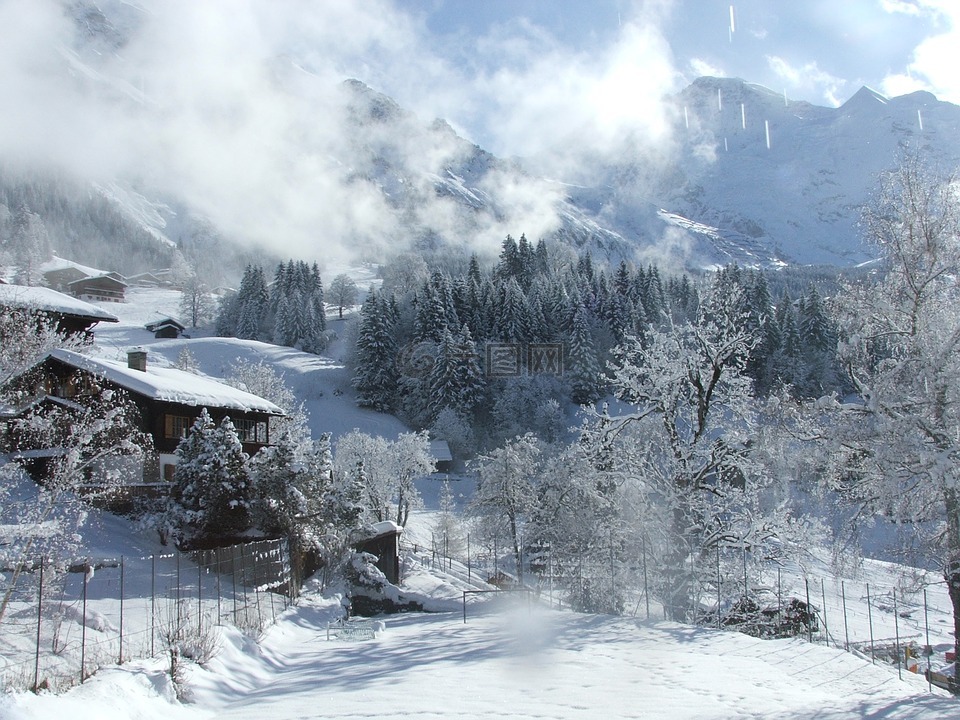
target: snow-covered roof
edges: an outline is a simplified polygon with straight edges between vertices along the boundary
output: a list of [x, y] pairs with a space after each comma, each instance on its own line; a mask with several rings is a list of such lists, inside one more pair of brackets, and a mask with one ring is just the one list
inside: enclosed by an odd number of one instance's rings
[[42, 287], [15, 285], [0, 285], [0, 305], [19, 308], [31, 309], [90, 318], [100, 321], [113, 322], [119, 322], [117, 317], [92, 304], [48, 288]]
[[452, 462], [452, 453], [446, 440], [439, 440], [435, 439], [429, 441], [429, 451], [430, 455], [435, 462]]
[[72, 281], [68, 283], [71, 288], [76, 285], [81, 285], [98, 280], [107, 280], [120, 286], [127, 287], [127, 283], [119, 279], [117, 275], [113, 273], [103, 273], [93, 276], [89, 276]]
[[196, 407], [206, 407], [281, 415], [285, 414], [281, 408], [271, 402], [253, 394], [237, 389], [215, 380], [172, 368], [148, 366], [146, 371], [131, 369], [124, 363], [83, 355], [69, 350], [57, 349], [50, 352], [50, 356], [72, 366], [95, 374], [116, 385], [129, 391], [154, 400]]
[[371, 539], [393, 534], [401, 534], [404, 529], [392, 521], [382, 521], [371, 525], [374, 532], [374, 534]]
[[108, 275], [107, 271], [87, 266], [62, 258], [54, 256], [51, 260], [47, 261], [40, 265], [40, 271], [44, 273], [58, 271], [66, 269], [74, 269], [90, 277], [104, 275]]
[[150, 322], [145, 325], [145, 329], [151, 332], [154, 332], [159, 329], [168, 326], [173, 326], [182, 331], [186, 328], [182, 323], [175, 319], [170, 317], [167, 317], [162, 319]]

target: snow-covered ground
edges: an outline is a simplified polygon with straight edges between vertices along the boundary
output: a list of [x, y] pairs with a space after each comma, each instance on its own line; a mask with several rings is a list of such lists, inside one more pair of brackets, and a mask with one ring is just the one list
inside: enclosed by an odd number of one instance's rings
[[[177, 703], [162, 661], [140, 661], [106, 669], [64, 696], [13, 694], [0, 699], [0, 716], [6, 720], [40, 720], [69, 716], [71, 720], [234, 719], [278, 720], [292, 718], [467, 718], [495, 716], [517, 718], [953, 718], [960, 713], [958, 701], [939, 690], [929, 691], [921, 676], [907, 674], [901, 681], [892, 667], [873, 664], [866, 658], [798, 640], [760, 640], [743, 635], [656, 621], [577, 614], [523, 603], [472, 608], [466, 624], [459, 611], [387, 617], [375, 638], [355, 641], [327, 639], [327, 623], [336, 617], [340, 604], [312, 595], [280, 618], [257, 644], [234, 629], [223, 627], [220, 653], [203, 668], [192, 666], [189, 675], [189, 703]], [[455, 602], [456, 587], [439, 583]]]
[[[328, 639], [327, 626], [341, 615], [340, 601], [309, 587], [300, 604], [281, 614], [257, 643], [233, 627], [220, 627], [220, 652], [203, 667], [190, 666], [187, 704], [177, 701], [162, 657], [102, 668], [85, 683], [62, 695], [19, 693], [0, 696], [0, 720], [45, 720], [49, 718], [132, 720], [419, 717], [428, 718], [504, 716], [522, 718], [636, 717], [693, 718], [960, 718], [960, 703], [915, 675], [872, 660], [869, 656], [799, 640], [767, 640], [662, 621], [656, 605], [649, 621], [640, 605], [636, 619], [586, 615], [535, 604], [503, 605], [473, 595], [467, 624], [459, 610], [463, 589], [488, 587], [459, 564], [444, 573], [407, 557], [403, 590], [437, 612], [388, 617], [374, 639], [352, 641]], [[222, 378], [237, 359], [262, 360], [276, 368], [306, 403], [314, 433], [332, 431], [335, 435], [355, 427], [392, 436], [406, 429], [392, 416], [360, 410], [354, 403], [340, 343], [334, 343], [329, 357], [318, 357], [270, 345], [204, 336], [174, 340], [155, 340], [142, 326], [162, 316], [177, 316], [178, 293], [131, 288], [128, 303], [109, 307], [122, 321], [97, 329], [97, 353], [121, 360], [130, 346], [145, 346], [153, 363], [174, 363], [184, 347], [189, 348], [205, 374]], [[897, 567], [871, 560], [856, 577], [810, 585], [812, 603], [825, 606], [833, 645], [866, 638], [871, 624], [877, 639], [901, 638], [923, 645], [928, 624], [931, 644], [941, 650], [951, 643], [949, 606], [942, 585], [930, 585], [928, 614], [917, 603], [922, 594], [904, 587]], [[84, 540], [92, 557], [141, 556], [162, 552], [154, 537], [109, 514], [98, 513]], [[439, 482], [430, 478], [420, 482], [427, 510], [415, 513], [404, 535], [406, 544], [427, 545], [438, 505]], [[785, 594], [803, 596], [803, 572], [818, 578], [829, 575], [826, 563], [786, 569], [781, 577]], [[470, 493], [469, 481], [455, 481], [460, 504]], [[900, 585], [898, 614], [892, 612], [891, 588]], [[872, 606], [865, 605], [866, 585], [871, 584]], [[774, 587], [773, 577], [750, 579]]]

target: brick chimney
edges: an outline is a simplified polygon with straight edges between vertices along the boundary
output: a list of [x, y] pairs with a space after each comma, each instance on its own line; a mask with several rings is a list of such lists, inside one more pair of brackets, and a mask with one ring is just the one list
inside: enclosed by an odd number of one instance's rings
[[147, 352], [141, 348], [135, 348], [128, 351], [128, 368], [144, 372], [146, 372], [147, 366]]

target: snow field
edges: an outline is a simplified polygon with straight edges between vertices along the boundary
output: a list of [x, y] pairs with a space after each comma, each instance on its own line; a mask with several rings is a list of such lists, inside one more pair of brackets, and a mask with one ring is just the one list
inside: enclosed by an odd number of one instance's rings
[[90, 718], [216, 718], [224, 720], [299, 718], [476, 718], [494, 715], [515, 718], [783, 718], [814, 717], [955, 718], [957, 702], [938, 691], [928, 693], [922, 677], [910, 676], [898, 681], [895, 670], [845, 652], [794, 639], [765, 641], [738, 634], [669, 623], [585, 615], [526, 606], [506, 611], [473, 615], [465, 625], [459, 613], [391, 615], [375, 640], [353, 642], [326, 640], [325, 626], [338, 610], [338, 601], [314, 598], [284, 613], [258, 646], [236, 630], [224, 627], [220, 654], [204, 667], [190, 669], [191, 705], [174, 705], [160, 663], [141, 663], [105, 670], [66, 696], [11, 695], [0, 701], [0, 718], [32, 720], [70, 713], [74, 720]]

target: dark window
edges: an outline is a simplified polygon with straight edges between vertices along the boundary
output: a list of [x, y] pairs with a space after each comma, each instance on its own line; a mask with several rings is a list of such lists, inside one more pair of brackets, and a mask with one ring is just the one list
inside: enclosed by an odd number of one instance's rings
[[185, 438], [193, 423], [193, 418], [183, 416], [169, 415], [165, 415], [165, 437], [170, 438]]
[[263, 421], [259, 421], [248, 419], [238, 419], [233, 421], [234, 426], [241, 441], [248, 443], [267, 444], [267, 423]]

